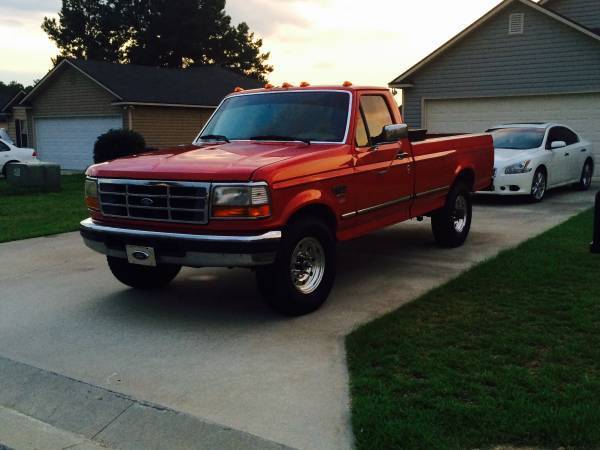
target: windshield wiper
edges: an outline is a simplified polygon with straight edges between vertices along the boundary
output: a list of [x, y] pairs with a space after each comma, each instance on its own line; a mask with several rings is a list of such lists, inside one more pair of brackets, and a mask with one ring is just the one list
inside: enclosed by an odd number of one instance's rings
[[310, 139], [305, 139], [288, 136], [278, 135], [272, 134], [274, 135], [264, 135], [254, 136], [250, 138], [250, 140], [263, 141], [295, 141], [302, 142], [308, 145], [312, 145]]
[[210, 134], [208, 135], [204, 135], [199, 138], [202, 140], [210, 140], [223, 141], [227, 143], [230, 143], [230, 141], [226, 136], [222, 135], [214, 135]]

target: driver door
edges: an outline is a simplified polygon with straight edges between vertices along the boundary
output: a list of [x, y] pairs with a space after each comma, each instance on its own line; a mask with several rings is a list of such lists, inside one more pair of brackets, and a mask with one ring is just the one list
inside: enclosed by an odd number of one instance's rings
[[546, 150], [552, 152], [552, 156], [548, 179], [548, 185], [557, 185], [568, 181], [571, 177], [571, 164], [572, 150], [567, 147], [552, 149], [552, 143], [562, 141], [566, 142], [567, 137], [564, 132], [565, 128], [556, 126], [550, 129], [547, 140], [546, 146]]
[[387, 125], [394, 124], [394, 119], [385, 96], [378, 94], [370, 94], [364, 93], [359, 100], [360, 104], [358, 117], [356, 126], [355, 175], [359, 181], [361, 188], [357, 204], [359, 215], [369, 215], [375, 217], [393, 212], [405, 218], [409, 217], [411, 196], [413, 189], [411, 168], [412, 160], [409, 153], [408, 142], [383, 142], [383, 128]]

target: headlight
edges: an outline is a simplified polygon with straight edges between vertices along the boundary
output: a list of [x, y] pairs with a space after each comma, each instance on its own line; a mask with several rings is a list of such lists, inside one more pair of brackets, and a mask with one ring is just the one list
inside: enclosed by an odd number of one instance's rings
[[86, 205], [90, 208], [99, 209], [98, 195], [97, 180], [89, 178], [85, 180], [85, 189], [84, 187], [85, 195], [85, 201]]
[[527, 160], [516, 164], [514, 164], [505, 168], [505, 174], [519, 174], [528, 173], [532, 171], [532, 168], [529, 167], [531, 160]]
[[215, 186], [212, 193], [212, 218], [265, 218], [271, 215], [270, 205], [268, 191], [267, 187], [263, 185], [233, 185], [229, 186]]

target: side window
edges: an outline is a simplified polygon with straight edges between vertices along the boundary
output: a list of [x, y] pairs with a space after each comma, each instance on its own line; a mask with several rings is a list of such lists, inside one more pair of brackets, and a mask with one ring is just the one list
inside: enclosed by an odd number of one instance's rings
[[553, 142], [559, 141], [561, 140], [560, 135], [560, 128], [558, 127], [553, 127], [550, 131], [548, 137], [546, 147], [547, 150], [550, 150]]
[[361, 97], [361, 107], [365, 116], [367, 132], [370, 134], [372, 146], [382, 142], [383, 128], [387, 125], [393, 124], [393, 119], [386, 102], [383, 96], [377, 95], [367, 95]]
[[362, 114], [358, 114], [358, 118], [356, 128], [355, 142], [357, 147], [365, 147], [369, 146], [369, 140], [367, 130], [363, 119]]
[[10, 148], [4, 142], [0, 141], [0, 152], [6, 151], [10, 151]]
[[563, 134], [565, 139], [564, 139], [568, 146], [569, 145], [573, 145], [578, 143], [579, 139], [576, 133], [575, 133], [569, 129], [565, 128], [563, 128]]

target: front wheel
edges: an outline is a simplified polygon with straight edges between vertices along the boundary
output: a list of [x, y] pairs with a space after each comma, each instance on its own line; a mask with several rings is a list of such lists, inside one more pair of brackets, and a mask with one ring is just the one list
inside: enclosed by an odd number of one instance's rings
[[281, 246], [274, 264], [257, 269], [256, 276], [259, 290], [272, 308], [283, 314], [291, 316], [301, 316], [317, 310], [327, 299], [332, 288], [336, 272], [336, 251], [334, 238], [329, 228], [321, 221], [309, 215], [291, 222], [285, 231]]
[[540, 168], [536, 170], [533, 178], [531, 190], [529, 198], [533, 203], [537, 203], [541, 202], [544, 198], [547, 190], [547, 179], [546, 172]]
[[432, 229], [436, 242], [443, 247], [454, 248], [464, 245], [470, 231], [472, 216], [472, 202], [471, 193], [467, 186], [463, 183], [459, 182], [453, 186], [448, 195], [445, 207], [436, 212], [432, 216]]
[[579, 182], [575, 184], [575, 188], [582, 191], [586, 191], [591, 187], [594, 170], [593, 162], [591, 160], [587, 160], [582, 170], [581, 177]]
[[122, 283], [133, 288], [146, 290], [162, 288], [167, 285], [177, 276], [181, 269], [181, 266], [173, 265], [160, 265], [155, 267], [151, 267], [131, 264], [125, 259], [108, 256], [107, 259], [109, 267], [113, 275]]

